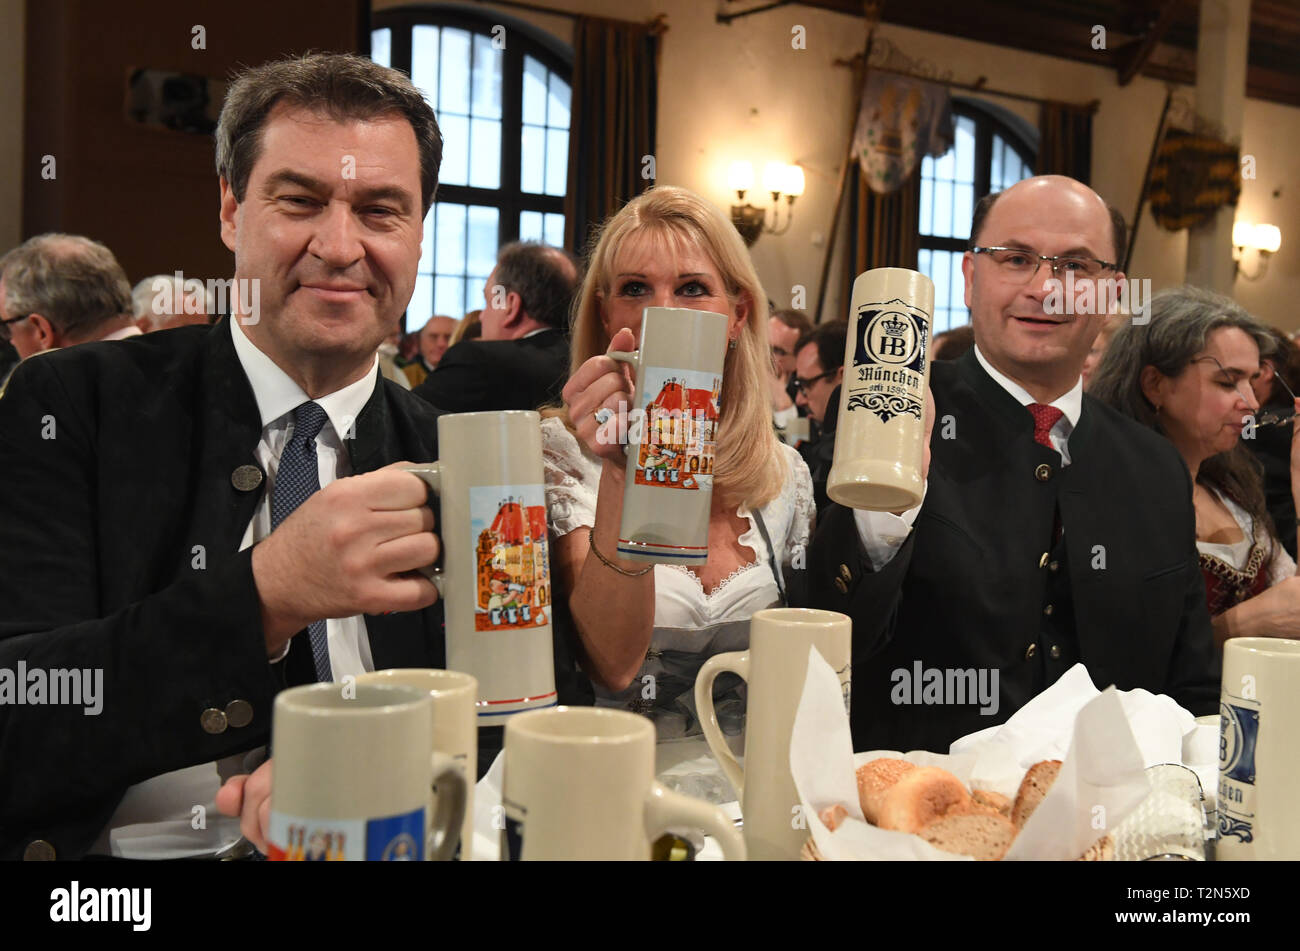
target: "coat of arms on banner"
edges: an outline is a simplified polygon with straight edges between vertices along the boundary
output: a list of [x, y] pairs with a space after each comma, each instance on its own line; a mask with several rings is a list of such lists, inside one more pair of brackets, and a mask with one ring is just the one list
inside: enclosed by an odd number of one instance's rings
[[1151, 174], [1148, 195], [1153, 216], [1162, 228], [1173, 231], [1196, 226], [1212, 219], [1222, 205], [1236, 205], [1241, 191], [1239, 151], [1237, 147], [1208, 136], [1177, 130], [1169, 130], [1162, 141]]
[[950, 96], [946, 87], [938, 84], [877, 71], [869, 71], [854, 136], [854, 148], [869, 186], [878, 193], [888, 193], [900, 187], [911, 175], [924, 155], [943, 156], [952, 145], [954, 135]]

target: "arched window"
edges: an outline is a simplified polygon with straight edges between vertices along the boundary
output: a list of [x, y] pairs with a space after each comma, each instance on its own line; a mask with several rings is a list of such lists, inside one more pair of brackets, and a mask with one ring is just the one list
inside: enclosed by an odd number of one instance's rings
[[564, 230], [563, 202], [567, 184], [571, 56], [559, 43], [521, 22], [495, 14], [491, 17], [435, 8], [383, 10], [372, 15], [371, 56], [376, 62], [408, 72], [435, 110], [445, 140], [436, 201], [425, 220], [422, 253], [406, 329], [415, 331], [434, 313], [460, 318], [483, 305], [483, 291], [501, 245], [516, 239], [539, 240], [561, 247]]
[[981, 198], [1031, 176], [1036, 149], [1028, 143], [1029, 137], [1012, 126], [1020, 120], [984, 102], [953, 100], [954, 125], [954, 146], [940, 158], [923, 157], [921, 172], [919, 224], [920, 238], [918, 269], [932, 278], [935, 286], [934, 334], [970, 322], [964, 302], [964, 283], [961, 268], [962, 255], [967, 246], [974, 204]]

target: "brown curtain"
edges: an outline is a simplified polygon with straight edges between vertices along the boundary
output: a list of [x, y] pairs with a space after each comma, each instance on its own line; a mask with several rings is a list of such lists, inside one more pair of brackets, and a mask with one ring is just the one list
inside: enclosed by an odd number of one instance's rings
[[842, 298], [846, 307], [851, 297], [852, 285], [857, 276], [867, 270], [879, 267], [918, 268], [920, 164], [897, 190], [883, 195], [875, 192], [868, 186], [859, 166], [851, 172], [850, 203], [850, 248]]
[[623, 22], [590, 17], [578, 17], [575, 24], [571, 122], [567, 189], [565, 201], [565, 247], [581, 254], [595, 229], [621, 206], [654, 183], [653, 178], [643, 177], [646, 156], [654, 156], [657, 113], [657, 80], [660, 24]]
[[1092, 143], [1092, 122], [1096, 104], [1082, 106], [1064, 103], [1043, 102], [1040, 114], [1040, 140], [1037, 160], [1033, 166], [1035, 174], [1053, 174], [1066, 175], [1086, 184], [1090, 183]]

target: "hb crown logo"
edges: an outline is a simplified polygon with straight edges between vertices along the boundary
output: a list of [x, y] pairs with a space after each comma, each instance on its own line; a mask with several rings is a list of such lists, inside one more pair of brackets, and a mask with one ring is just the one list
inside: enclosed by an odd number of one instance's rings
[[873, 363], [907, 367], [921, 373], [924, 367], [924, 351], [925, 329], [929, 316], [899, 300], [894, 300], [884, 304], [870, 305], [860, 311], [858, 325], [859, 330], [855, 363]]

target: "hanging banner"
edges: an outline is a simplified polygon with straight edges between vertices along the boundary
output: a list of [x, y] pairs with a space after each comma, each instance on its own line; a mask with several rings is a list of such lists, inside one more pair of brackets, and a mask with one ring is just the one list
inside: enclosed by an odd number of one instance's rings
[[1174, 231], [1196, 226], [1212, 219], [1220, 206], [1237, 204], [1241, 189], [1239, 147], [1210, 137], [1177, 130], [1169, 130], [1160, 146], [1151, 174], [1148, 195], [1154, 220], [1164, 229]]
[[895, 191], [909, 178], [925, 155], [942, 156], [951, 148], [954, 134], [950, 95], [946, 86], [909, 77], [869, 70], [855, 131], [853, 147], [870, 188], [881, 194]]

